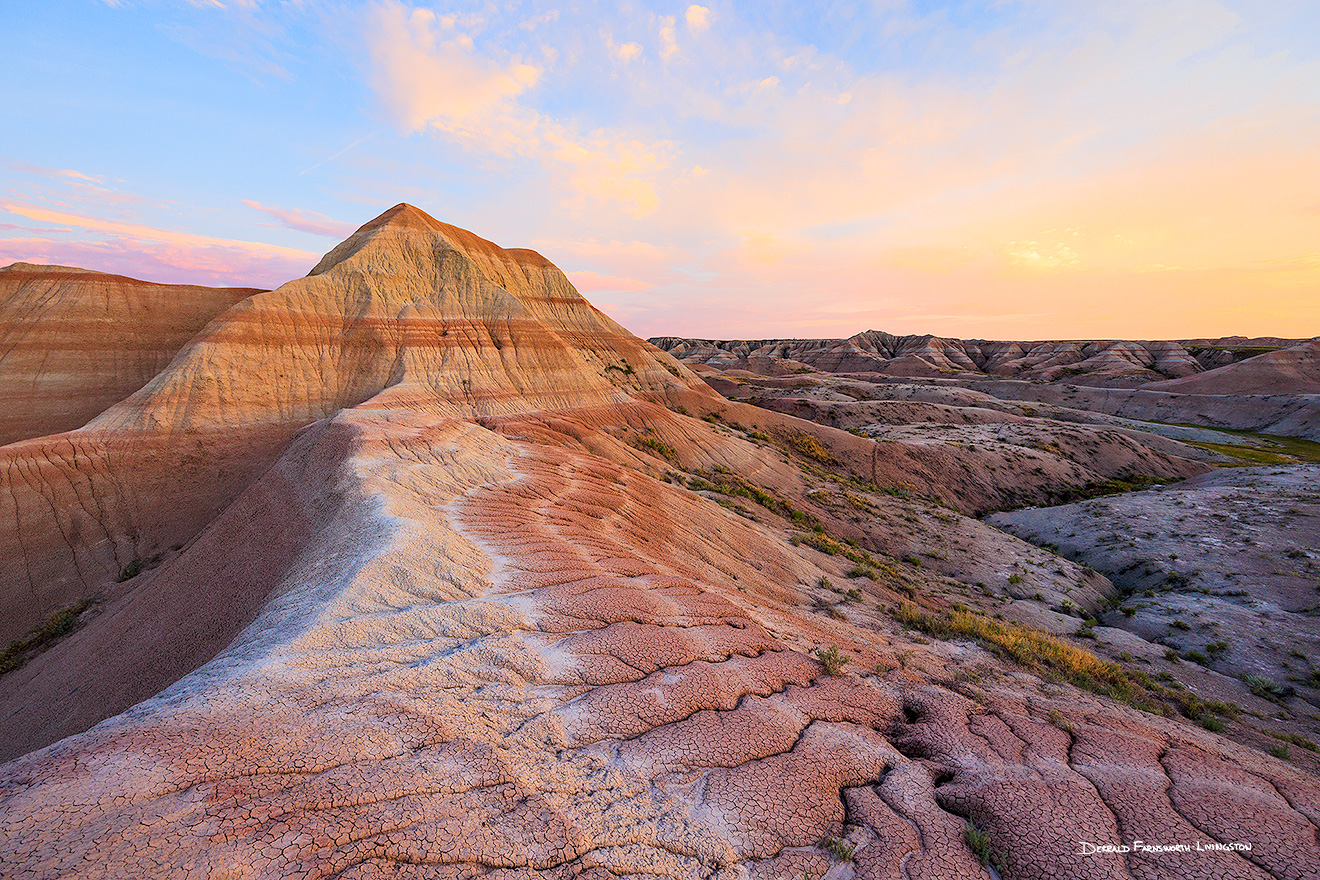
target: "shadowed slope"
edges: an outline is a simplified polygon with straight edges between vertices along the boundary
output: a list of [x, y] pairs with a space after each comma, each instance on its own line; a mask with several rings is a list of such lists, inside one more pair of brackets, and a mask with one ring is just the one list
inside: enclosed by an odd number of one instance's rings
[[0, 446], [19, 440], [75, 429], [144, 385], [169, 363], [182, 346], [213, 317], [258, 290], [156, 284], [119, 276], [71, 268], [17, 263], [0, 270], [0, 402]]

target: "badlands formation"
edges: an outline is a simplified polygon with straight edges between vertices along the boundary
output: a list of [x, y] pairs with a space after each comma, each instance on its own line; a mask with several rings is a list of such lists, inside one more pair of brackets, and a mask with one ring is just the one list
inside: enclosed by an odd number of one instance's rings
[[[1086, 387], [984, 368], [997, 354], [949, 369], [917, 352], [887, 357], [897, 374], [838, 346], [828, 365], [795, 348], [712, 366], [705, 350], [642, 342], [589, 305], [539, 253], [504, 249], [401, 204], [357, 231], [304, 277], [269, 292], [170, 288], [59, 268], [16, 265], [0, 275], [0, 388], [33, 401], [0, 446], [0, 638], [6, 643], [0, 693], [0, 875], [7, 877], [422, 877], [1311, 878], [1320, 864], [1320, 766], [1312, 755], [1316, 672], [1292, 657], [1299, 684], [1229, 673], [1280, 659], [1268, 650], [1174, 663], [1159, 640], [1165, 585], [1121, 627], [1127, 583], [1106, 577], [1106, 541], [1043, 542], [1045, 525], [1093, 520], [1118, 536], [1143, 492], [1104, 498], [1104, 492], [1167, 483], [1148, 492], [1301, 492], [1277, 514], [1314, 531], [1313, 480], [1291, 477], [1310, 447], [1248, 435], [1136, 420], [1147, 399], [1209, 397], [1207, 385], [1149, 391], [1130, 378]], [[1314, 355], [1281, 342], [1224, 405], [1243, 428], [1311, 425]], [[1143, 345], [1092, 355], [1116, 378], [1132, 357], [1190, 383], [1259, 359]], [[1112, 510], [993, 525], [980, 516], [1048, 503], [1102, 501]], [[1311, 639], [1303, 580], [1277, 577], [1264, 597]], [[150, 311], [131, 352], [98, 337], [89, 314], [132, 325], [137, 307]], [[1196, 552], [1184, 529], [1212, 527], [1213, 511], [1160, 527], [1159, 546]], [[1314, 582], [1313, 547], [1270, 545]], [[1217, 470], [1240, 449], [1281, 474]], [[1302, 383], [1276, 393], [1272, 377], [1291, 372]], [[1135, 516], [1180, 503], [1162, 495]]]

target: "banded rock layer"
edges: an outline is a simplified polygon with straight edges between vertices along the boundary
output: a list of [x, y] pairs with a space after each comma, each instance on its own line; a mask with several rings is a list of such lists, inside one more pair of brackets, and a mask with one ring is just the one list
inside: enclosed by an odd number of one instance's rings
[[[1320, 387], [1312, 340], [1266, 340], [1102, 341], [1053, 341], [1023, 342], [949, 339], [930, 335], [898, 336], [870, 329], [846, 339], [713, 340], [658, 337], [650, 341], [686, 363], [780, 375], [811, 369], [832, 373], [875, 373], [896, 377], [973, 379], [991, 377], [1117, 388], [1160, 387], [1191, 393], [1313, 393]], [[1261, 371], [1265, 364], [1278, 364], [1274, 371]]]
[[[49, 743], [0, 766], [0, 865], [13, 877], [801, 877], [935, 878], [992, 876], [968, 845], [969, 822], [988, 833], [1001, 877], [1303, 877], [1319, 861], [1320, 785], [1303, 771], [1195, 728], [1073, 691], [1055, 691], [970, 646], [913, 643], [884, 621], [893, 590], [873, 582], [851, 615], [819, 615], [810, 598], [824, 576], [841, 577], [835, 557], [788, 541], [776, 528], [658, 479], [679, 466], [808, 501], [792, 448], [854, 488], [893, 472], [940, 491], [939, 460], [901, 446], [881, 457], [872, 441], [722, 399], [684, 367], [595, 312], [539, 255], [497, 247], [402, 205], [352, 235], [306, 278], [245, 299], [213, 320], [145, 387], [80, 430], [4, 446], [8, 498], [9, 607], [25, 614], [63, 578], [77, 596], [103, 591], [93, 618], [0, 682], [9, 742]], [[1110, 847], [1135, 839], [1253, 845], [1177, 858], [1082, 854], [1081, 843]], [[996, 673], [972, 699], [949, 688], [956, 663]], [[812, 655], [829, 645], [851, 659], [841, 670]], [[50, 743], [59, 726], [83, 731]], [[771, 449], [759, 429], [787, 439]]]
[[211, 318], [258, 290], [157, 284], [87, 270], [19, 263], [0, 269], [0, 401], [0, 446], [19, 440], [75, 429], [149, 382]]

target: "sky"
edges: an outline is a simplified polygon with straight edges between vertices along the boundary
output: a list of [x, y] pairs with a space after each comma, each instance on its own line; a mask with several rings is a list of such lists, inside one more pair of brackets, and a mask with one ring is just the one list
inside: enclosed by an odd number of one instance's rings
[[737, 338], [845, 336], [867, 329], [988, 339], [1187, 338], [1228, 335], [1303, 337], [1320, 335], [1320, 5], [1312, 0], [1051, 0], [653, 3], [270, 0], [8, 0], [0, 8], [0, 266], [15, 261], [81, 266], [157, 281], [272, 287], [302, 275], [352, 230], [401, 200], [507, 247], [533, 247], [558, 265], [594, 304], [637, 334]]

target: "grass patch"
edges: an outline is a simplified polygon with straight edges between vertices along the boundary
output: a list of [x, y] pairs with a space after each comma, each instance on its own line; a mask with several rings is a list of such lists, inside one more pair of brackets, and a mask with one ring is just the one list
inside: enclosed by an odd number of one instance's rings
[[[1256, 432], [1240, 429], [1214, 428], [1186, 423], [1168, 423], [1183, 427], [1200, 428], [1242, 437], [1248, 440], [1260, 451], [1284, 456], [1286, 460], [1278, 462], [1260, 462], [1265, 464], [1288, 463], [1287, 459], [1301, 462], [1320, 463], [1320, 442], [1294, 437]], [[1233, 449], [1241, 450], [1243, 447], [1233, 444], [1209, 444], [1215, 447], [1213, 451], [1218, 451], [1228, 455], [1234, 455]], [[1206, 448], [1201, 442], [1181, 441]]]
[[85, 599], [77, 603], [57, 611], [38, 628], [22, 639], [11, 642], [0, 654], [0, 674], [15, 670], [24, 665], [27, 655], [42, 650], [56, 639], [73, 629], [79, 616], [91, 605], [91, 599]]
[[677, 453], [674, 447], [654, 438], [647, 437], [639, 439], [636, 445], [642, 449], [654, 453], [668, 461], [677, 463]]
[[1313, 752], [1320, 751], [1320, 749], [1315, 742], [1295, 734], [1281, 732], [1270, 730], [1265, 730], [1264, 733], [1273, 738], [1284, 742], [1288, 742]]
[[903, 602], [894, 612], [894, 617], [906, 626], [941, 638], [970, 637], [1024, 667], [1060, 675], [1079, 686], [1100, 693], [1117, 692], [1124, 695], [1136, 690], [1128, 672], [1116, 663], [1105, 661], [1093, 654], [1058, 640], [1046, 632], [992, 619], [958, 606], [938, 616], [921, 611], [913, 603]]
[[798, 525], [818, 525], [818, 518], [798, 509], [788, 502], [769, 493], [742, 477], [725, 468], [718, 467], [712, 472], [694, 470], [688, 481], [688, 488], [697, 491], [706, 490], [729, 496], [746, 498]]
[[853, 861], [855, 846], [849, 844], [845, 841], [832, 835], [826, 834], [818, 843], [818, 847], [831, 855], [835, 861], [849, 863]]
[[1252, 465], [1278, 465], [1295, 463], [1296, 459], [1287, 455], [1250, 446], [1191, 440], [1182, 440], [1185, 444], [1224, 455], [1242, 462], [1239, 466]]
[[1136, 475], [1126, 478], [1119, 478], [1089, 482], [1083, 486], [1069, 489], [1060, 493], [1061, 503], [1070, 503], [1087, 500], [1094, 498], [1145, 490], [1163, 482], [1158, 478], [1147, 475]]
[[[910, 602], [903, 602], [892, 611], [892, 616], [904, 626], [944, 639], [960, 637], [972, 639], [1000, 656], [1049, 679], [1063, 679], [1083, 689], [1104, 695], [1144, 711], [1172, 716], [1174, 708], [1163, 703], [1177, 703], [1180, 692], [1159, 686], [1144, 673], [1131, 670], [1062, 641], [1042, 630], [1028, 628], [1006, 621], [992, 619], [957, 604], [939, 616], [923, 611]], [[1210, 705], [1192, 696], [1201, 705], [1184, 711], [1185, 716], [1195, 709], [1197, 718]]]
[[988, 833], [979, 829], [973, 821], [964, 831], [964, 839], [972, 853], [979, 859], [983, 866], [989, 866], [993, 858], [997, 862]]
[[1254, 675], [1247, 675], [1242, 679], [1251, 692], [1255, 695], [1282, 705], [1295, 693], [1293, 688], [1282, 684], [1264, 676]]
[[838, 460], [813, 436], [803, 433], [793, 433], [786, 438], [786, 442], [794, 449], [803, 455], [811, 459], [824, 464], [838, 464]]

